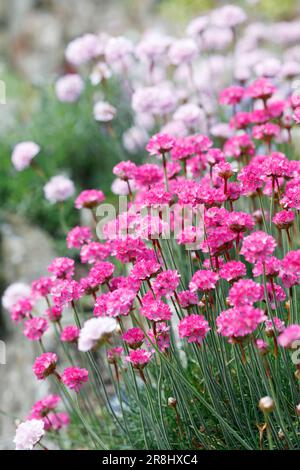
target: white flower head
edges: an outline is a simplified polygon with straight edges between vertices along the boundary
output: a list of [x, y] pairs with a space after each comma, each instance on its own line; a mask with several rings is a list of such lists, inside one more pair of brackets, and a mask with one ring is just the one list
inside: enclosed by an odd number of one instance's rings
[[104, 337], [111, 334], [115, 330], [117, 326], [117, 322], [114, 318], [106, 317], [101, 317], [97, 318], [93, 318], [85, 322], [80, 332], [78, 343], [78, 349], [83, 352], [86, 352], [90, 350]]
[[44, 424], [43, 420], [31, 419], [33, 420], [28, 420], [22, 423], [17, 427], [14, 442], [16, 446], [16, 450], [32, 450], [36, 443], [41, 439], [45, 432], [44, 429]]

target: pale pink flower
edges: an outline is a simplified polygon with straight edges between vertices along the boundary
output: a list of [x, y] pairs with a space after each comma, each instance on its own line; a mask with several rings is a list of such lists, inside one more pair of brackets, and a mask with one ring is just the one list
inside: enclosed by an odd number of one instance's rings
[[30, 141], [26, 141], [18, 143], [14, 148], [12, 155], [12, 162], [17, 171], [21, 171], [28, 167], [33, 159], [40, 151], [40, 146], [34, 142]]

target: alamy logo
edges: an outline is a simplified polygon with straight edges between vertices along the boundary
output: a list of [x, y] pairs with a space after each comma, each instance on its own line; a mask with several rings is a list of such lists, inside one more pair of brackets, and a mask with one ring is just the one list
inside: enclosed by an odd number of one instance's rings
[[5, 365], [6, 363], [6, 345], [4, 341], [0, 340], [0, 365]]

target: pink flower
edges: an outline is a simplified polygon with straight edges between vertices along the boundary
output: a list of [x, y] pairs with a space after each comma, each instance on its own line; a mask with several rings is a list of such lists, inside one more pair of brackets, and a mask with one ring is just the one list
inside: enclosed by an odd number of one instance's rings
[[127, 161], [123, 161], [117, 164], [113, 169], [113, 174], [117, 176], [119, 178], [124, 181], [127, 181], [133, 179], [136, 171], [136, 164], [129, 160]]
[[44, 427], [46, 431], [59, 431], [62, 427], [67, 426], [70, 424], [70, 419], [67, 413], [62, 412], [56, 413], [51, 412], [43, 419], [44, 423]]
[[199, 300], [198, 301], [198, 297], [196, 293], [189, 291], [191, 290], [185, 290], [187, 291], [182, 291], [178, 293], [178, 297], [180, 306], [183, 308], [188, 308], [194, 305], [197, 305]]
[[255, 224], [254, 220], [252, 216], [246, 213], [242, 212], [230, 212], [227, 217], [226, 220], [226, 224], [230, 230], [234, 232], [239, 233], [252, 230]]
[[153, 260], [147, 260], [143, 259], [137, 262], [136, 262], [130, 273], [130, 277], [134, 279], [137, 279], [143, 281], [157, 274], [161, 269], [161, 265]]
[[74, 183], [68, 178], [62, 175], [58, 175], [51, 178], [48, 183], [44, 186], [44, 190], [45, 198], [51, 203], [61, 202], [73, 196], [75, 190]]
[[122, 335], [122, 339], [127, 343], [130, 348], [135, 349], [139, 349], [142, 344], [144, 340], [145, 336], [143, 332], [140, 328], [132, 328], [128, 330]]
[[146, 246], [144, 242], [140, 239], [136, 239], [128, 235], [127, 237], [114, 240], [112, 243], [112, 253], [117, 259], [123, 263], [134, 262], [139, 258], [143, 258], [143, 254], [144, 254], [146, 250]]
[[165, 296], [169, 296], [173, 294], [177, 287], [178, 287], [179, 283], [180, 276], [176, 270], [172, 271], [173, 270], [167, 270], [160, 273], [159, 273], [153, 283], [153, 290], [158, 297]]
[[51, 291], [52, 286], [53, 288], [54, 280], [49, 277], [42, 277], [32, 282], [31, 289], [32, 295], [35, 297], [46, 297]]
[[269, 141], [273, 138], [277, 137], [280, 133], [280, 128], [278, 125], [271, 123], [267, 123], [262, 125], [254, 126], [252, 130], [252, 135], [255, 139]]
[[102, 191], [94, 189], [89, 189], [91, 190], [86, 190], [82, 191], [76, 199], [75, 202], [75, 209], [88, 208], [90, 209], [97, 206], [106, 199]]
[[298, 107], [294, 110], [293, 117], [294, 121], [298, 124], [300, 123], [300, 107]]
[[32, 301], [28, 298], [22, 298], [16, 302], [13, 306], [11, 310], [11, 320], [17, 323], [22, 320], [26, 317], [30, 316], [32, 311], [33, 307]]
[[81, 262], [84, 263], [92, 264], [100, 262], [104, 260], [110, 255], [111, 251], [110, 247], [108, 244], [104, 243], [94, 242], [93, 241], [87, 244], [86, 244], [81, 247], [80, 254]]
[[76, 343], [78, 339], [80, 331], [78, 327], [71, 325], [67, 326], [66, 325], [60, 335], [60, 338], [62, 342], [72, 343]]
[[300, 325], [296, 324], [292, 324], [294, 325], [290, 325], [284, 329], [284, 331], [279, 335], [277, 339], [280, 346], [287, 348], [289, 348], [293, 346], [293, 342], [299, 340], [300, 340]]
[[165, 324], [166, 323], [161, 322], [156, 324], [156, 329], [155, 336], [153, 330], [153, 329], [148, 330], [147, 335], [150, 339], [150, 340], [146, 339], [146, 343], [149, 348], [151, 348], [151, 352], [155, 354], [155, 350], [152, 344], [156, 345], [159, 350], [159, 351], [163, 352], [167, 350], [170, 346], [170, 327]]
[[274, 333], [274, 331], [278, 333], [282, 333], [285, 328], [285, 325], [283, 321], [277, 317], [273, 317], [272, 319], [269, 319], [265, 321], [265, 329], [267, 334]]
[[253, 276], [256, 277], [264, 274], [264, 270], [265, 268], [265, 273], [267, 277], [272, 278], [277, 277], [279, 273], [281, 268], [281, 260], [273, 256], [269, 256], [264, 262], [260, 261], [258, 261], [255, 265], [253, 269]]
[[28, 141], [24, 141], [26, 142], [21, 142], [16, 145], [13, 150], [12, 157], [12, 162], [17, 171], [21, 171], [28, 167], [31, 163], [32, 159], [40, 152], [40, 146], [34, 142]]
[[237, 308], [232, 308], [224, 311], [220, 313], [216, 320], [217, 328], [218, 333], [225, 337], [234, 338], [238, 338], [246, 336], [250, 334], [255, 331], [259, 324], [266, 320], [267, 318], [262, 310], [253, 307], [249, 305], [245, 305]]
[[48, 318], [51, 322], [59, 322], [62, 316], [62, 307], [57, 305], [55, 305], [46, 310], [46, 314]]
[[239, 103], [242, 99], [244, 95], [244, 88], [240, 86], [232, 86], [222, 90], [219, 96], [219, 100], [220, 104], [225, 105], [235, 105]]
[[219, 274], [221, 278], [226, 280], [229, 282], [235, 281], [245, 276], [246, 274], [246, 267], [244, 263], [237, 261], [229, 261], [221, 266], [220, 271], [219, 269]]
[[33, 366], [33, 371], [36, 376], [38, 380], [42, 380], [49, 376], [50, 375], [55, 371], [57, 362], [58, 359], [56, 354], [51, 352], [47, 352], [36, 358], [36, 359]]
[[189, 284], [189, 288], [191, 292], [196, 292], [197, 290], [201, 290], [205, 292], [214, 289], [219, 278], [218, 274], [212, 271], [208, 270], [199, 270], [197, 271], [196, 271], [191, 280]]
[[57, 98], [62, 102], [67, 102], [71, 103], [77, 101], [82, 92], [84, 88], [84, 83], [81, 77], [77, 74], [68, 74], [58, 79], [55, 85], [55, 89]]
[[255, 231], [250, 235], [244, 238], [242, 246], [240, 253], [244, 255], [245, 259], [251, 263], [259, 261], [265, 262], [268, 257], [272, 255], [275, 249], [277, 244], [274, 238], [262, 231]]
[[142, 300], [143, 306], [140, 311], [141, 315], [145, 316], [147, 319], [155, 322], [166, 321], [170, 320], [172, 316], [172, 313], [169, 306], [161, 300], [157, 300], [152, 297], [151, 291], [149, 296], [144, 296]]
[[36, 402], [33, 406], [28, 417], [28, 419], [41, 419], [45, 417], [46, 416], [57, 407], [61, 400], [61, 398], [57, 395], [55, 395], [51, 394]]
[[123, 352], [123, 348], [121, 347], [114, 347], [116, 348], [111, 348], [108, 350], [107, 351], [107, 357], [108, 361], [110, 364], [114, 364], [118, 362]]
[[205, 319], [203, 315], [192, 314], [186, 317], [181, 320], [178, 325], [179, 335], [182, 338], [188, 338], [188, 343], [196, 342], [201, 344], [210, 329], [208, 323]]
[[235, 307], [239, 307], [245, 305], [250, 305], [254, 303], [263, 299], [264, 294], [264, 290], [262, 285], [256, 283], [250, 279], [241, 279], [233, 284], [229, 292], [228, 300], [229, 298], [229, 304]]
[[125, 358], [127, 362], [130, 362], [134, 368], [138, 369], [142, 369], [150, 362], [152, 355], [151, 353], [143, 349], [136, 349], [138, 350], [134, 350], [130, 351], [129, 355]]
[[98, 297], [97, 298], [94, 309], [94, 316], [104, 316], [117, 317], [121, 315], [124, 316], [128, 315], [133, 305], [136, 294], [135, 292], [127, 288], [119, 288], [111, 292], [105, 293]]
[[55, 258], [48, 267], [48, 271], [53, 274], [56, 278], [61, 279], [71, 279], [74, 273], [75, 268], [75, 264], [74, 260], [71, 259], [66, 257], [62, 257], [58, 258]]
[[45, 332], [48, 328], [48, 324], [47, 320], [41, 317], [36, 317], [26, 321], [24, 325], [24, 329], [23, 332], [26, 337], [31, 341], [39, 341], [42, 337]]
[[198, 52], [198, 48], [196, 43], [193, 39], [187, 38], [176, 40], [172, 40], [168, 55], [170, 60], [171, 64], [175, 65], [179, 65], [185, 63], [189, 63], [196, 57]]
[[254, 99], [263, 99], [265, 100], [269, 98], [273, 95], [276, 90], [273, 84], [267, 79], [262, 77], [257, 79], [250, 85], [248, 87], [246, 90], [246, 95], [249, 96]]
[[290, 210], [284, 210], [282, 211], [281, 211], [276, 214], [275, 215], [272, 220], [275, 225], [280, 229], [286, 229], [290, 228], [293, 224], [295, 217], [295, 213]]
[[77, 226], [70, 230], [67, 236], [67, 246], [69, 249], [74, 248], [79, 248], [83, 245], [88, 243], [91, 242], [92, 236], [91, 229], [87, 226]]
[[300, 279], [300, 250], [294, 250], [296, 251], [291, 251], [287, 253], [287, 254], [282, 261], [282, 270], [280, 274], [284, 285], [289, 288], [299, 283]]
[[201, 245], [202, 251], [206, 253], [209, 252], [211, 255], [216, 256], [221, 254], [229, 250], [232, 246], [233, 242], [236, 238], [236, 234], [230, 230], [226, 227], [216, 227], [208, 234], [207, 239], [203, 241]]
[[83, 287], [77, 281], [73, 280], [61, 280], [56, 282], [55, 286], [52, 288], [51, 292], [53, 299], [55, 305], [61, 307], [65, 305], [79, 299], [83, 296], [85, 292]]
[[163, 173], [162, 168], [157, 165], [153, 164], [143, 164], [145, 165], [138, 166], [135, 172], [134, 178], [138, 186], [143, 186], [148, 187], [152, 185], [161, 181], [162, 181], [163, 177]]
[[266, 157], [263, 162], [263, 171], [266, 176], [279, 178], [282, 177], [290, 177], [292, 174], [291, 169], [290, 162], [284, 154], [280, 152], [272, 152], [269, 157]]
[[156, 134], [151, 137], [151, 138], [149, 142], [146, 147], [147, 152], [148, 151], [150, 155], [160, 155], [171, 151], [174, 146], [176, 141], [173, 137], [167, 134]]
[[64, 370], [64, 371], [62, 375], [62, 381], [70, 390], [74, 390], [77, 393], [88, 380], [88, 372], [86, 369], [77, 367], [69, 367]]
[[33, 420], [28, 420], [18, 425], [14, 439], [14, 443], [16, 444], [16, 450], [32, 450], [36, 444], [40, 441], [44, 434], [45, 433], [44, 428], [44, 424], [43, 420], [31, 419]]
[[224, 152], [227, 157], [231, 157], [238, 158], [244, 155], [250, 156], [254, 155], [255, 151], [255, 147], [253, 143], [248, 134], [240, 134], [242, 135], [237, 135], [227, 140], [224, 147]]
[[287, 183], [284, 195], [283, 196], [280, 201], [280, 203], [283, 207], [288, 208], [293, 208], [299, 210], [300, 210], [300, 190], [299, 186], [300, 182], [300, 178], [298, 177], [299, 178], [295, 178]]
[[[98, 287], [98, 286], [108, 282], [111, 278], [113, 274], [115, 267], [112, 263], [103, 261], [98, 263], [92, 267], [87, 278], [80, 281], [81, 285], [86, 287], [93, 288]], [[83, 284], [82, 281], [87, 281]]]
[[97, 55], [101, 54], [101, 45], [100, 38], [96, 35], [88, 33], [76, 38], [69, 43], [67, 47], [65, 52], [65, 56], [68, 62], [76, 66], [80, 65], [87, 62], [93, 58], [97, 57]]

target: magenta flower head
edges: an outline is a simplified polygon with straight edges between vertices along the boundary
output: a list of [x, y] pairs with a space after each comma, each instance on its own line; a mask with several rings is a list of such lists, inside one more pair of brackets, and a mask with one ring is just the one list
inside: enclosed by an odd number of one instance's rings
[[75, 248], [79, 248], [83, 245], [89, 243], [92, 239], [92, 234], [91, 229], [87, 226], [77, 226], [72, 229], [69, 232], [66, 240], [68, 249]]
[[260, 261], [264, 262], [268, 257], [272, 255], [277, 245], [276, 241], [273, 237], [262, 231], [255, 231], [250, 235], [244, 238], [242, 246], [240, 253], [244, 255], [245, 259], [251, 263], [256, 263], [254, 262]]
[[51, 291], [54, 281], [49, 277], [42, 277], [32, 282], [31, 289], [32, 295], [35, 297], [46, 297]]
[[56, 278], [61, 279], [71, 279], [74, 273], [75, 265], [75, 264], [74, 260], [64, 257], [60, 257], [62, 258], [55, 258], [49, 266], [48, 271], [53, 274]]
[[40, 149], [39, 144], [38, 146], [35, 142], [27, 141], [25, 142], [21, 142], [16, 145], [13, 150], [12, 157], [12, 162], [17, 171], [21, 171], [28, 167], [35, 156], [39, 153]]
[[189, 343], [195, 342], [201, 344], [206, 336], [210, 328], [208, 323], [205, 319], [203, 315], [192, 314], [180, 320], [178, 327], [179, 333], [180, 338], [187, 338]]
[[272, 220], [276, 227], [281, 230], [284, 229], [286, 230], [290, 228], [293, 224], [295, 217], [295, 215], [293, 211], [289, 210], [284, 210], [282, 211], [281, 211], [276, 214], [275, 215]]
[[178, 295], [179, 303], [181, 307], [186, 309], [191, 307], [194, 305], [198, 304], [198, 298], [197, 294], [190, 291], [190, 290], [186, 290], [178, 293]]
[[105, 196], [101, 190], [91, 189], [90, 190], [86, 190], [82, 191], [76, 199], [75, 202], [75, 207], [76, 209], [87, 208], [91, 209], [99, 205], [99, 204], [105, 200]]
[[59, 322], [62, 316], [62, 307], [57, 305], [55, 305], [46, 310], [46, 314], [50, 322]]
[[135, 173], [137, 168], [134, 162], [133, 162], [129, 160], [127, 161], [123, 161], [117, 164], [113, 169], [113, 173], [119, 178], [124, 181], [128, 181], [134, 178]]
[[167, 270], [158, 274], [154, 282], [153, 283], [153, 290], [158, 297], [164, 296], [168, 296], [172, 295], [177, 288], [179, 284], [180, 276], [177, 271], [178, 270]]
[[191, 280], [189, 284], [189, 288], [191, 292], [195, 292], [199, 290], [206, 292], [215, 289], [219, 276], [218, 274], [212, 271], [208, 270], [200, 270], [196, 271]]
[[245, 264], [239, 261], [229, 261], [221, 266], [219, 273], [220, 277], [230, 282], [236, 281], [246, 275], [246, 268]]
[[245, 305], [251, 305], [255, 302], [262, 300], [264, 295], [264, 290], [262, 285], [254, 282], [250, 279], [240, 279], [239, 281], [235, 282], [229, 291], [229, 297], [228, 295], [229, 304], [237, 307]]
[[94, 308], [94, 315], [97, 317], [109, 316], [110, 317], [117, 317], [121, 315], [124, 316], [128, 315], [132, 307], [134, 299], [135, 299], [136, 293], [130, 289], [126, 288], [119, 288], [111, 292], [105, 293], [98, 297]]
[[249, 305], [245, 305], [238, 308], [234, 308], [226, 310], [220, 313], [216, 320], [217, 328], [218, 333], [223, 336], [228, 337], [232, 339], [238, 339], [246, 336], [254, 332], [260, 323], [264, 322], [267, 318], [262, 310], [253, 307]]
[[81, 330], [77, 327], [73, 325], [68, 325], [70, 326], [65, 326], [62, 332], [61, 333], [60, 338], [62, 342], [72, 343], [76, 343], [78, 339], [80, 331]]
[[171, 319], [172, 313], [170, 307], [165, 303], [161, 300], [151, 298], [152, 295], [150, 291], [148, 296], [147, 294], [142, 298], [143, 306], [140, 311], [141, 314], [149, 320], [154, 322], [167, 321]]
[[140, 328], [132, 328], [128, 330], [122, 335], [122, 339], [127, 343], [130, 348], [135, 349], [139, 349], [142, 344], [144, 340], [145, 336], [143, 332]]
[[69, 367], [64, 370], [64, 371], [62, 375], [62, 381], [69, 389], [73, 390], [77, 393], [88, 380], [88, 372], [86, 369], [77, 367]]
[[294, 325], [290, 325], [286, 328], [284, 330], [278, 337], [277, 339], [280, 346], [287, 348], [291, 348], [293, 346], [293, 342], [299, 340], [300, 340], [300, 325], [296, 324], [292, 324]]
[[276, 90], [275, 86], [267, 79], [262, 77], [257, 79], [249, 85], [247, 89], [246, 90], [246, 95], [254, 99], [261, 99], [265, 100], [271, 97]]
[[164, 154], [171, 151], [175, 144], [175, 139], [171, 136], [167, 134], [154, 134], [156, 135], [152, 136], [149, 142], [146, 147], [146, 149], [149, 153], [151, 155], [159, 155]]
[[33, 366], [34, 375], [35, 374], [38, 380], [42, 380], [44, 379], [53, 373], [54, 373], [58, 359], [56, 354], [51, 352], [47, 352], [36, 358], [36, 359]]
[[24, 325], [24, 330], [23, 332], [26, 337], [31, 341], [37, 341], [41, 340], [42, 337], [45, 332], [48, 328], [48, 323], [46, 319], [42, 317], [34, 317], [34, 318], [27, 320]]
[[33, 308], [33, 304], [30, 298], [24, 297], [25, 298], [20, 298], [12, 307], [10, 312], [12, 321], [16, 323], [18, 323], [25, 318], [31, 316], [31, 313]]
[[219, 103], [223, 105], [235, 105], [239, 103], [242, 99], [244, 95], [245, 91], [243, 87], [239, 86], [232, 86], [222, 90], [219, 96]]
[[125, 358], [127, 362], [130, 362], [134, 368], [138, 369], [142, 369], [150, 362], [152, 355], [151, 353], [143, 349], [136, 349], [138, 350], [134, 350], [130, 351], [129, 355]]
[[107, 349], [107, 358], [109, 363], [112, 364], [116, 364], [120, 359], [123, 352], [123, 348], [121, 347], [116, 347], [112, 348], [111, 347], [108, 351]]
[[140, 280], [142, 281], [148, 279], [153, 276], [157, 274], [161, 269], [161, 265], [157, 262], [153, 260], [147, 260], [143, 259], [137, 262], [136, 262], [130, 273], [130, 277], [134, 279]]

